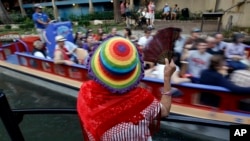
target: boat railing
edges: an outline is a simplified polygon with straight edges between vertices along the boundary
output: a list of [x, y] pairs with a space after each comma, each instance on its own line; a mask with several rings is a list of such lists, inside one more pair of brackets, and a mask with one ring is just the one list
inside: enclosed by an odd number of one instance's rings
[[6, 60], [6, 56], [3, 49], [1, 47], [0, 49], [0, 60]]
[[5, 44], [0, 47], [0, 60], [6, 60], [9, 55], [12, 55], [16, 52], [27, 52], [27, 46], [24, 46], [27, 44], [23, 43], [22, 43], [18, 41], [13, 43], [7, 44]]
[[27, 53], [28, 51], [29, 53], [29, 49], [28, 46], [25, 42], [20, 39], [14, 39], [15, 43], [15, 46], [18, 53], [19, 51], [19, 47], [18, 43], [21, 44], [22, 44], [22, 45]]
[[[250, 113], [250, 111], [243, 110], [240, 106], [241, 101], [250, 97], [249, 95], [236, 94], [231, 92], [227, 89], [222, 87], [190, 83], [182, 83], [180, 84], [171, 84], [175, 87], [179, 89], [182, 95], [173, 98], [173, 103], [188, 106], [199, 108], [207, 110], [212, 110], [216, 109], [218, 111], [235, 111], [239, 112]], [[80, 65], [71, 65], [73, 66], [65, 65], [58, 65], [54, 64], [53, 60], [44, 59], [36, 57], [35, 56], [19, 52], [16, 52], [19, 62], [19, 64], [26, 67], [53, 74], [79, 81], [81, 82], [89, 80], [86, 66]], [[160, 90], [163, 85], [163, 80], [144, 77], [142, 81], [145, 85], [156, 97], [160, 97]]]
[[[67, 108], [59, 109], [61, 108], [53, 109], [11, 109], [7, 99], [3, 91], [4, 90], [0, 90], [0, 116], [5, 127], [12, 141], [24, 141], [25, 139], [19, 126], [23, 119], [24, 115], [45, 115], [66, 114], [70, 114], [77, 115], [77, 112], [75, 108]], [[171, 113], [168, 117], [162, 118], [161, 121], [177, 122], [178, 123], [190, 124], [206, 126], [215, 127], [226, 129], [229, 129], [229, 126], [236, 123], [234, 123], [217, 121], [213, 120], [209, 120], [203, 119], [187, 116], [179, 115]]]
[[80, 81], [87, 80], [87, 74], [86, 67], [82, 65], [78, 65], [76, 64], [72, 65], [68, 66], [70, 65], [59, 64], [61, 65], [54, 64], [53, 60], [49, 59], [45, 59], [37, 57], [34, 56], [29, 54], [18, 52], [14, 53], [16, 54], [20, 65], [23, 66], [34, 69], [52, 74], [53, 74], [67, 78]]
[[[213, 111], [215, 110], [219, 112], [228, 111], [235, 111], [243, 113], [250, 113], [250, 111], [241, 106], [243, 101], [250, 98], [250, 95], [237, 93], [233, 93], [229, 90], [225, 88], [217, 86], [204, 85], [202, 84], [189, 83], [173, 84], [172, 82], [172, 86], [178, 88], [181, 93], [181, 95], [175, 96], [173, 98], [173, 103], [184, 106], [184, 107], [187, 106], [206, 110]], [[160, 89], [162, 88], [163, 84], [163, 80], [159, 79], [147, 78], [147, 77], [143, 79], [144, 87], [149, 89], [153, 94], [159, 94], [155, 96], [159, 98], [160, 98]]]

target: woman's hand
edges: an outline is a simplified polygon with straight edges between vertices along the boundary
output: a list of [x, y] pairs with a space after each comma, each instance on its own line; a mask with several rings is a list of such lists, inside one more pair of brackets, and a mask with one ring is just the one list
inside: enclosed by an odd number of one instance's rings
[[165, 63], [164, 74], [164, 78], [165, 80], [169, 80], [175, 71], [176, 70], [176, 66], [172, 58], [170, 64], [167, 58], [165, 58]]

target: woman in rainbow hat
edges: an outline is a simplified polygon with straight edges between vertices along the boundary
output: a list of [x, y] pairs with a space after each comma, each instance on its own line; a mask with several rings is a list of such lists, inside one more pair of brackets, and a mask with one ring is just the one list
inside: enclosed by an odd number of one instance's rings
[[[175, 70], [175, 65], [173, 61], [169, 63], [167, 58], [164, 71], [164, 86], [162, 92], [161, 100], [156, 99], [147, 89], [138, 87], [140, 80], [144, 77], [143, 62], [134, 44], [122, 37], [113, 37], [103, 42], [100, 46], [95, 49], [88, 60], [88, 68], [89, 74], [93, 79], [83, 83], [80, 89], [77, 101], [77, 109], [84, 132], [85, 140], [98, 141], [121, 141], [125, 140], [142, 141], [148, 141], [152, 140], [152, 133], [158, 129], [161, 117], [168, 116], [171, 104], [171, 96], [172, 92], [170, 82], [171, 76]], [[159, 122], [155, 122], [156, 119]]]

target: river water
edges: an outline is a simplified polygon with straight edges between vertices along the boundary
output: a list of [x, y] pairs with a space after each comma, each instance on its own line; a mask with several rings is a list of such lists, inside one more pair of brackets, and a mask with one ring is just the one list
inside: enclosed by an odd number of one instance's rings
[[[31, 108], [75, 108], [76, 100], [75, 98], [63, 95], [63, 93], [55, 92], [32, 84], [18, 80], [14, 78], [7, 76], [0, 73], [0, 89], [4, 89], [4, 92], [10, 104], [12, 109]], [[83, 139], [81, 132], [81, 129], [77, 115], [25, 115], [23, 120], [20, 124], [20, 127], [26, 141], [82, 141]], [[213, 141], [216, 139], [212, 138], [199, 136], [194, 137], [189, 136], [185, 133], [179, 132], [170, 128], [166, 129], [161, 129], [159, 133], [154, 137], [153, 141]], [[11, 141], [5, 129], [1, 120], [0, 121], [0, 141]]]
[[[28, 108], [75, 108], [76, 103], [76, 99], [68, 96], [63, 95], [57, 92], [51, 91], [41, 87], [28, 83], [0, 74], [0, 89], [4, 89], [4, 93], [5, 93], [10, 105], [12, 109], [17, 108], [15, 109]], [[81, 132], [81, 129], [77, 115], [26, 115], [20, 125], [20, 127], [26, 141], [81, 141], [83, 140]], [[3, 130], [3, 125], [0, 119], [0, 141], [10, 141], [8, 135], [4, 129]]]

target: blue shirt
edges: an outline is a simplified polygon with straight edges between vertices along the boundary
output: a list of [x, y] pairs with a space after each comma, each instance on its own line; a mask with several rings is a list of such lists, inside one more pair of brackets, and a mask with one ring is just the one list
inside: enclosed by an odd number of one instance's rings
[[171, 7], [168, 6], [164, 7], [164, 13], [170, 12], [170, 8]]
[[33, 22], [34, 20], [35, 26], [36, 28], [45, 29], [45, 25], [39, 23], [38, 20], [40, 20], [44, 22], [48, 22], [48, 16], [44, 13], [39, 13], [35, 12], [32, 16]]

